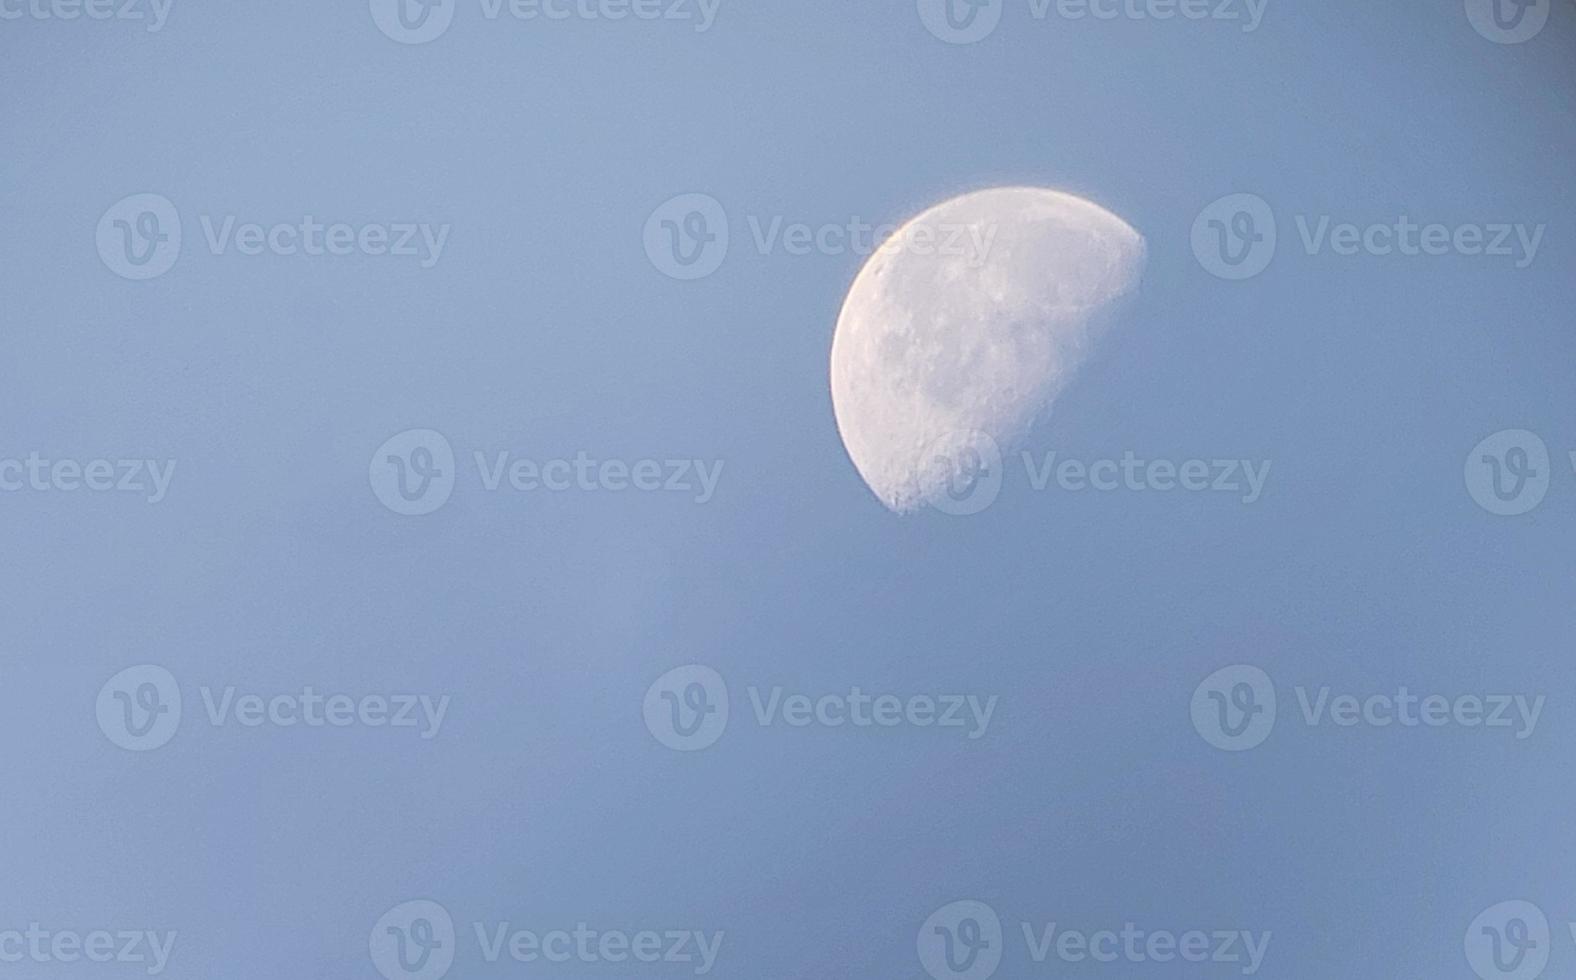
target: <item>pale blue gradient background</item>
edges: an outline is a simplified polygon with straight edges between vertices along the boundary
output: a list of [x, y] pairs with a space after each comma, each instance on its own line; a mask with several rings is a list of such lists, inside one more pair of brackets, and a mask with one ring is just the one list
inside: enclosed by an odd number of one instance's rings
[[[366, 931], [394, 903], [434, 897], [461, 922], [460, 978], [547, 975], [547, 967], [481, 963], [468, 923], [727, 930], [717, 977], [920, 977], [914, 933], [934, 908], [965, 896], [991, 903], [1010, 930], [1004, 976], [1233, 976], [1228, 967], [1028, 964], [1017, 923], [1274, 930], [1265, 977], [1468, 977], [1460, 937], [1481, 909], [1510, 898], [1537, 901], [1557, 925], [1551, 976], [1576, 976], [1573, 746], [1576, 390], [1576, 191], [1576, 9], [1562, 0], [1541, 38], [1503, 49], [1474, 34], [1458, 3], [1275, 2], [1254, 35], [1227, 24], [1029, 21], [1020, 2], [989, 41], [953, 48], [926, 34], [910, 2], [727, 1], [709, 34], [682, 24], [485, 22], [470, 4], [442, 40], [408, 49], [377, 32], [363, 3], [178, 3], [162, 34], [118, 23], [0, 23], [1, 455], [152, 455], [180, 460], [170, 499], [6, 494], [0, 735], [0, 927], [179, 929], [170, 977], [373, 979]], [[1146, 233], [1152, 260], [1143, 298], [1033, 439], [1041, 452], [1273, 458], [1269, 492], [1252, 508], [1215, 496], [1032, 494], [1017, 480], [983, 516], [898, 519], [881, 510], [842, 453], [825, 379], [831, 328], [857, 257], [754, 255], [743, 218], [896, 221], [954, 192], [1010, 181], [1086, 193]], [[368, 455], [389, 435], [416, 426], [445, 431], [459, 451], [725, 458], [722, 490], [705, 508], [665, 496], [457, 494], [436, 516], [397, 519], [367, 489]], [[990, 736], [973, 744], [949, 733], [761, 730], [748, 720], [745, 686], [1001, 694]], [[444, 733], [208, 729], [194, 691], [203, 684], [256, 690], [416, 691], [454, 695]], [[1538, 734], [1305, 728], [1293, 718], [1292, 686], [1548, 695]], [[1294, 213], [1391, 222], [1402, 211], [1421, 221], [1550, 223], [1537, 265], [1518, 272], [1505, 260], [1308, 257], [1295, 247]], [[450, 221], [455, 229], [436, 270], [389, 258], [214, 257], [200, 248], [200, 212], [251, 220]], [[1265, 746], [1239, 757], [1213, 751], [1190, 727], [1187, 704], [1199, 679], [1236, 661], [1262, 665], [1282, 687], [1282, 724]], [[1486, 515], [1462, 490], [1462, 461], [1479, 438], [1512, 426], [1539, 431], [1561, 464], [1544, 507], [1513, 521]], [[143, 756], [112, 747], [93, 724], [93, 698], [111, 673], [143, 661], [165, 664], [184, 682], [188, 722], [169, 747]], [[735, 250], [718, 274], [695, 284], [663, 278], [643, 255], [640, 230], [653, 207], [688, 190], [714, 194], [734, 216]], [[115, 278], [93, 251], [93, 227], [110, 203], [141, 190], [168, 195], [186, 219], [187, 249], [173, 273], [145, 284]], [[734, 684], [734, 723], [720, 744], [694, 756], [667, 751], [642, 726], [641, 696], [667, 668], [698, 660]], [[1282, 217], [1282, 252], [1268, 273], [1239, 285], [1205, 275], [1187, 245], [1199, 209], [1236, 190], [1262, 194]], [[137, 968], [21, 965], [28, 977], [140, 976]], [[551, 972], [622, 977], [636, 970], [570, 965]]]

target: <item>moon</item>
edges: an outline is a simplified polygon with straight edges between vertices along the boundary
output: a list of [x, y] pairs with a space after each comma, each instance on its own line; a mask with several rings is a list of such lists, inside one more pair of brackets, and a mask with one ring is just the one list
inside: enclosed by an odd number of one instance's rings
[[1046, 413], [1142, 278], [1147, 252], [1144, 237], [1120, 217], [1081, 197], [1049, 189], [1014, 187], [977, 191], [946, 201], [912, 219], [876, 250], [856, 277], [840, 313], [831, 349], [830, 384], [836, 421], [849, 456], [865, 482], [885, 506], [900, 515], [916, 511], [946, 492], [952, 472], [933, 465], [936, 448], [983, 442], [1010, 451]]

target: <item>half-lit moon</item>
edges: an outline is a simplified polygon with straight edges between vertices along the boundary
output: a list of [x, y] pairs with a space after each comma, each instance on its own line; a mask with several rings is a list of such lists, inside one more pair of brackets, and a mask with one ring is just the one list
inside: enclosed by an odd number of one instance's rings
[[943, 492], [946, 476], [927, 464], [932, 448], [986, 435], [1008, 451], [1049, 408], [1142, 275], [1147, 252], [1143, 237], [1121, 218], [1078, 196], [1045, 189], [1016, 187], [973, 192], [936, 206], [909, 222], [876, 251], [855, 279], [838, 320], [831, 356], [831, 390], [838, 427], [852, 461], [873, 492], [889, 509], [903, 514], [917, 509]]

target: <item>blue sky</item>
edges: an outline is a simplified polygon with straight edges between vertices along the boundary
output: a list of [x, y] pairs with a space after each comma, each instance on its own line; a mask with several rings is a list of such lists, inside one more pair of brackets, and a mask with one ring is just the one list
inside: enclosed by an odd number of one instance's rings
[[[21, 17], [0, 22], [0, 215], [6, 227], [0, 459], [175, 461], [166, 496], [29, 487], [0, 495], [7, 517], [0, 767], [14, 793], [0, 816], [0, 929], [177, 931], [169, 976], [378, 978], [368, 933], [408, 900], [437, 901], [456, 923], [454, 977], [526, 976], [548, 965], [486, 960], [474, 928], [723, 931], [714, 976], [926, 976], [915, 942], [930, 915], [958, 899], [985, 903], [1004, 925], [1000, 976], [1240, 976], [1233, 964], [1034, 962], [1022, 929], [1271, 932], [1261, 976], [1473, 976], [1462, 942], [1478, 913], [1510, 900], [1534, 903], [1551, 923], [1549, 976], [1576, 971], [1569, 814], [1576, 509], [1572, 193], [1576, 10], [1560, 1], [1536, 38], [1497, 45], [1476, 30], [1458, 2], [1267, 4], [1254, 31], [1238, 20], [1070, 19], [1009, 0], [993, 33], [973, 45], [939, 40], [909, 2], [721, 3], [714, 20], [490, 19], [476, 0], [430, 43], [401, 45], [380, 31], [365, 4], [175, 4], [164, 22]], [[827, 389], [830, 334], [860, 255], [757, 249], [751, 224], [897, 223], [952, 194], [1005, 183], [1053, 187], [1090, 197], [1146, 235], [1150, 264], [1142, 293], [1024, 448], [1037, 458], [1271, 461], [1263, 495], [1250, 505], [1227, 493], [1034, 490], [1012, 455], [1000, 499], [979, 515], [894, 517], [868, 492], [841, 447]], [[485, 489], [473, 455], [721, 465], [714, 493]], [[1393, 223], [1546, 226], [1535, 258], [1309, 253], [1298, 226]], [[997, 698], [988, 729], [760, 724], [752, 696], [850, 694]], [[1544, 697], [1536, 729], [1307, 723], [1297, 696], [1397, 694]], [[298, 694], [449, 697], [441, 728], [211, 723], [205, 696]], [[332, 225], [449, 228], [440, 256], [215, 253], [203, 222], [298, 226], [309, 216]], [[1256, 666], [1277, 686], [1275, 731], [1250, 751], [1221, 752], [1189, 720], [1202, 680], [1236, 664]], [[1476, 503], [1462, 477], [1480, 441], [1506, 429], [1536, 432], [1549, 451], [1547, 496], [1531, 512], [1503, 517]], [[455, 454], [452, 496], [427, 516], [394, 514], [368, 486], [380, 446], [408, 429], [441, 432]], [[673, 751], [642, 720], [647, 691], [673, 667], [711, 667], [728, 687], [727, 731], [703, 751]], [[126, 751], [95, 720], [95, 699], [119, 670], [160, 665], [182, 692], [180, 730], [154, 751]], [[642, 244], [647, 219], [676, 194], [719, 201], [732, 243], [718, 270], [692, 282], [663, 275]], [[1242, 282], [1209, 274], [1190, 238], [1203, 209], [1233, 193], [1261, 197], [1279, 227], [1274, 261]], [[147, 192], [172, 202], [183, 232], [174, 267], [143, 282], [117, 276], [94, 242], [115, 202]], [[36, 977], [140, 976], [142, 965], [59, 961], [20, 965]], [[552, 965], [575, 976], [694, 975], [693, 963]]]

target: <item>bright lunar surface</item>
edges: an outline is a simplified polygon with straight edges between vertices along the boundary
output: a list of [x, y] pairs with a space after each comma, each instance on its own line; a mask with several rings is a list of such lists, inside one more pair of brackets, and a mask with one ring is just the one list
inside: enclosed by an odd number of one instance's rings
[[915, 218], [878, 249], [855, 279], [838, 321], [831, 356], [831, 389], [837, 423], [848, 452], [863, 479], [886, 506], [899, 514], [916, 510], [945, 493], [952, 473], [933, 464], [937, 454], [989, 438], [1004, 451], [1011, 450], [1046, 411], [1142, 276], [1147, 251], [1143, 237], [1119, 217], [1080, 197], [1039, 188], [1000, 188], [971, 193], [943, 203]]

